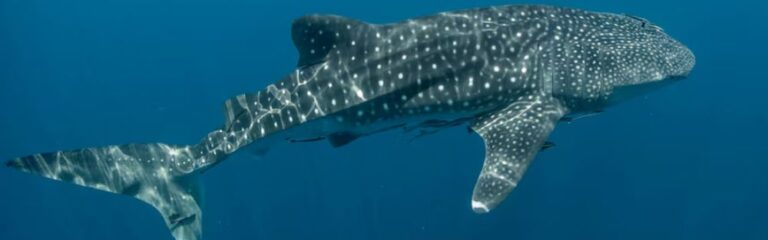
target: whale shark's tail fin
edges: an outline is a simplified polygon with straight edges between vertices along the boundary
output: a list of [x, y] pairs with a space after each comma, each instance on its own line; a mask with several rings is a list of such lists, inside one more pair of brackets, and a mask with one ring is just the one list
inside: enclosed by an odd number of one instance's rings
[[176, 146], [158, 143], [151, 144], [132, 144], [47, 153], [18, 158], [7, 162], [7, 166], [26, 172], [57, 180], [114, 193], [132, 196], [149, 204], [159, 211], [172, 234], [178, 240], [199, 240], [201, 235], [201, 210], [197, 174], [199, 168], [203, 167], [210, 156], [203, 147], [191, 146]]

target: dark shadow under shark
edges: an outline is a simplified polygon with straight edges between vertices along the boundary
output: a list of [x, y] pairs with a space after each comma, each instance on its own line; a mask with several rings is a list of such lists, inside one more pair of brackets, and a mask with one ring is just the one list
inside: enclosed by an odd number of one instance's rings
[[394, 129], [430, 134], [443, 128], [466, 125], [484, 139], [486, 150], [484, 164], [474, 189], [471, 206], [475, 212], [485, 213], [497, 206], [517, 184], [540, 149], [554, 146], [546, 140], [557, 123], [600, 112], [606, 107], [684, 78], [693, 68], [695, 60], [691, 51], [645, 19], [630, 16], [545, 6], [518, 5], [464, 10], [411, 19], [395, 24], [375, 25], [337, 16], [312, 15], [295, 20], [292, 29], [293, 40], [300, 54], [298, 66], [293, 72], [259, 92], [235, 96], [225, 102], [226, 123], [194, 145], [177, 145], [158, 143], [120, 145], [38, 154], [11, 160], [6, 166], [52, 179], [134, 197], [148, 203], [158, 210], [175, 238], [187, 240], [200, 239], [202, 234], [198, 175], [226, 159], [228, 155], [245, 148], [262, 154], [275, 142], [329, 141], [335, 147], [343, 146], [363, 136]]

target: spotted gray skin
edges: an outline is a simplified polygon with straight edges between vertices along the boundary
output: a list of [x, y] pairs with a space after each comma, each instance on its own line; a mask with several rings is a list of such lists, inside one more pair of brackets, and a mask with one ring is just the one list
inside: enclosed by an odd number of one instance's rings
[[485, 213], [497, 206], [518, 183], [531, 161], [545, 144], [548, 136], [558, 122], [596, 113], [613, 104], [686, 77], [694, 64], [694, 56], [687, 48], [644, 19], [629, 16], [544, 6], [502, 6], [451, 12], [408, 20], [397, 24], [375, 25], [337, 16], [312, 15], [298, 19], [293, 24], [293, 39], [300, 53], [299, 65], [291, 74], [256, 93], [239, 95], [225, 102], [226, 121], [223, 127], [212, 132], [197, 145], [135, 144], [38, 154], [9, 161], [7, 166], [46, 177], [111, 192], [133, 196], [157, 208], [176, 239], [201, 239], [201, 217], [195, 175], [223, 161], [230, 154], [246, 147], [260, 155], [276, 142], [301, 142], [327, 139], [334, 146], [343, 146], [360, 137], [387, 130], [398, 129], [426, 133], [453, 126], [467, 125], [484, 139], [486, 148], [485, 161], [472, 197], [471, 205], [474, 212]]

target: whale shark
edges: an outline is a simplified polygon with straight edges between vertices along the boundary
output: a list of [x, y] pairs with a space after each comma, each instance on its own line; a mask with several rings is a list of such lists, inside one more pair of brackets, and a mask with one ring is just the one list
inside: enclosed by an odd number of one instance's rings
[[297, 68], [258, 92], [237, 95], [224, 102], [225, 122], [192, 145], [157, 143], [117, 145], [41, 153], [9, 160], [6, 166], [47, 178], [133, 197], [153, 206], [162, 216], [173, 237], [178, 240], [196, 240], [202, 238], [200, 175], [225, 160], [235, 152], [244, 150], [262, 156], [270, 147], [280, 143], [326, 141], [333, 147], [344, 146], [362, 137], [386, 131], [397, 130], [427, 134], [448, 128], [464, 126], [481, 137], [485, 145], [485, 158], [468, 205], [476, 213], [487, 213], [499, 205], [517, 185], [539, 151], [555, 145], [547, 139], [557, 124], [601, 113], [607, 108], [686, 78], [694, 67], [695, 58], [691, 50], [648, 20], [634, 16], [541, 5], [510, 5], [454, 11], [414, 18], [391, 24], [373, 24], [334, 15], [308, 15], [292, 22], [292, 39], [299, 53]]

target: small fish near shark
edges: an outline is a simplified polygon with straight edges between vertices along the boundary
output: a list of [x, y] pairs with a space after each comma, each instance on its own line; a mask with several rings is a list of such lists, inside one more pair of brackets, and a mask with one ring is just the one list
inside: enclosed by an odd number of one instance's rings
[[686, 78], [695, 64], [695, 57], [688, 48], [645, 19], [632, 16], [539, 5], [513, 5], [446, 12], [392, 24], [372, 24], [334, 15], [311, 15], [294, 20], [292, 28], [292, 39], [301, 56], [294, 71], [258, 92], [238, 95], [224, 102], [226, 122], [193, 145], [177, 145], [160, 143], [118, 145], [36, 154], [7, 161], [8, 167], [52, 179], [134, 197], [151, 205], [160, 212], [176, 240], [196, 240], [202, 237], [202, 216], [198, 178], [201, 173], [226, 159], [228, 155], [243, 149], [264, 153], [270, 146], [279, 142], [329, 141], [334, 147], [341, 147], [359, 138], [379, 132], [399, 129], [427, 134], [449, 127], [467, 126], [485, 141], [485, 160], [471, 198], [471, 208], [478, 213], [490, 212], [514, 189], [539, 151], [554, 146], [547, 138], [558, 123], [597, 113], [614, 104]]

